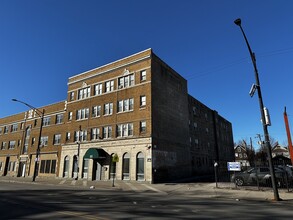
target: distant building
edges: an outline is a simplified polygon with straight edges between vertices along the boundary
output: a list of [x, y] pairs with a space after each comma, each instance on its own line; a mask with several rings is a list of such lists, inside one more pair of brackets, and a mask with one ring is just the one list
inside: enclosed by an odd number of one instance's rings
[[291, 162], [290, 155], [287, 147], [284, 147], [278, 144], [280, 143], [276, 142], [272, 148], [272, 157], [274, 164], [283, 165], [285, 164], [292, 165]]
[[172, 180], [197, 175], [213, 173], [213, 163], [217, 161], [225, 166], [226, 162], [233, 161], [233, 139], [231, 123], [187, 93], [187, 81], [153, 53], [151, 49], [143, 51], [89, 71], [70, 77], [68, 81], [67, 100], [41, 107], [45, 112], [41, 137], [40, 158], [36, 158], [36, 152], [38, 143], [41, 120], [39, 116], [32, 110], [0, 119], [0, 175], [24, 177], [33, 175], [36, 160], [38, 177], [79, 178], [93, 180], [109, 180], [114, 177], [119, 180], [129, 180], [155, 182]]
[[240, 145], [236, 145], [234, 148], [235, 154], [235, 160], [236, 162], [240, 162], [242, 169], [247, 169], [245, 168], [250, 167], [250, 163], [248, 159], [248, 157], [247, 146], [245, 142], [244, 143]]

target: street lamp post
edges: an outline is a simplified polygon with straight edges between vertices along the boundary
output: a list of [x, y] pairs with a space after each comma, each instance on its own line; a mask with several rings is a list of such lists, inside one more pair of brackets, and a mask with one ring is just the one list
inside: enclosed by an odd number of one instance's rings
[[265, 145], [267, 149], [269, 165], [272, 183], [272, 185], [274, 193], [274, 200], [279, 201], [281, 200], [279, 196], [278, 190], [276, 186], [276, 181], [274, 168], [272, 162], [272, 155], [269, 137], [268, 128], [267, 129], [268, 124], [265, 115], [265, 110], [262, 98], [262, 96], [260, 84], [256, 62], [255, 54], [253, 53], [249, 44], [246, 36], [241, 25], [241, 19], [239, 18], [234, 21], [234, 23], [238, 26], [239, 26], [243, 35], [249, 51], [250, 55], [254, 68], [256, 83], [253, 87], [250, 94], [252, 97], [254, 93], [257, 88], [260, 109], [262, 122], [265, 140]]
[[35, 165], [34, 168], [33, 177], [32, 181], [34, 182], [36, 178], [37, 174], [37, 172], [39, 161], [40, 149], [41, 141], [41, 137], [43, 125], [43, 121], [45, 110], [44, 108], [42, 111], [41, 111], [31, 105], [24, 102], [16, 99], [12, 99], [12, 101], [18, 102], [23, 104], [25, 105], [34, 111], [41, 119], [40, 129], [39, 132], [38, 143], [36, 151]]

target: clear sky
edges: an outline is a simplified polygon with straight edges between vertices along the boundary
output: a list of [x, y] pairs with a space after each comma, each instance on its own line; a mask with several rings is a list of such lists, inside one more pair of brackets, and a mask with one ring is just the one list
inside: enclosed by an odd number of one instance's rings
[[234, 24], [234, 20], [239, 17], [242, 19], [242, 26], [248, 38], [250, 45], [256, 56], [264, 104], [270, 111], [272, 125], [269, 129], [270, 135], [281, 144], [287, 144], [283, 115], [284, 106], [286, 106], [292, 131], [293, 121], [292, 81], [293, 65], [293, 0], [150, 0], [146, 1], [130, 0], [110, 0], [106, 1], [90, 0], [0, 0], [0, 69], [1, 75], [0, 118], [25, 111], [28, 107], [11, 101], [13, 97], [37, 107], [65, 100], [67, 93], [67, 81], [69, 77], [114, 61], [141, 51], [150, 48], [163, 60], [188, 80], [189, 93], [204, 104], [213, 109], [232, 123], [235, 143], [242, 139], [257, 141], [256, 134], [263, 134], [257, 95], [251, 98], [248, 93], [255, 80], [254, 72], [247, 47], [239, 27]]

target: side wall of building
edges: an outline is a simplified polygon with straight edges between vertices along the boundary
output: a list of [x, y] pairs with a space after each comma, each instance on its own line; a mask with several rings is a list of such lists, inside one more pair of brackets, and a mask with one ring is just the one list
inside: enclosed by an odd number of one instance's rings
[[177, 73], [161, 60], [153, 54], [152, 59], [152, 119], [153, 159], [153, 163], [154, 181], [161, 181], [179, 178], [187, 177], [191, 175], [190, 164], [190, 153], [188, 121], [188, 103], [187, 84], [186, 80]]

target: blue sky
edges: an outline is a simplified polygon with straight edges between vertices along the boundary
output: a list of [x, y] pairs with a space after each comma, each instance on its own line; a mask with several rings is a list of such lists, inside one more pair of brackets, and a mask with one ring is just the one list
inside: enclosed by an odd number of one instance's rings
[[245, 42], [239, 28], [233, 22], [239, 16], [242, 20], [242, 25], [256, 57], [264, 103], [270, 112], [272, 125], [269, 129], [270, 135], [281, 144], [287, 144], [283, 115], [285, 105], [291, 124], [293, 112], [292, 92], [293, 52], [293, 1], [289, 0], [180, 0], [150, 0], [146, 1], [128, 0], [91, 1], [73, 0], [17, 0], [0, 0], [0, 67], [1, 77], [0, 118], [27, 110], [26, 106], [10, 101], [13, 97], [37, 107], [65, 100], [67, 93], [67, 81], [69, 77], [150, 48], [163, 60], [188, 80], [189, 93], [197, 99], [230, 121], [233, 126], [234, 142], [251, 137], [256, 144], [256, 134], [263, 134], [257, 95], [252, 98], [248, 94], [252, 84], [255, 82], [254, 71]]

